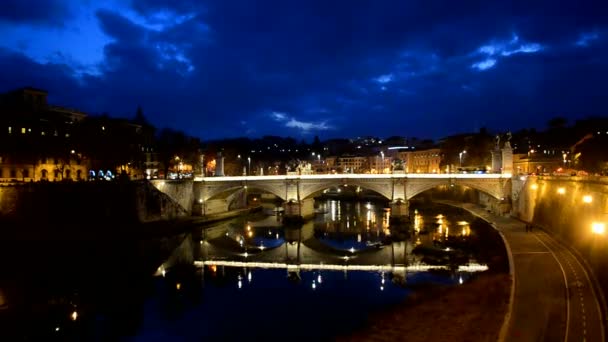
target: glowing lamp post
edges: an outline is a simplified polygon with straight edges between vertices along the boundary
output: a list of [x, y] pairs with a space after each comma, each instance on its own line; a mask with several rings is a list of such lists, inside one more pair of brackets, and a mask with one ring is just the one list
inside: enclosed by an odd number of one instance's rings
[[593, 222], [591, 226], [592, 233], [598, 235], [604, 235], [605, 231], [605, 223], [601, 222]]
[[462, 158], [465, 153], [466, 155], [466, 150], [463, 150], [463, 151], [459, 153], [459, 162], [461, 168], [462, 166]]

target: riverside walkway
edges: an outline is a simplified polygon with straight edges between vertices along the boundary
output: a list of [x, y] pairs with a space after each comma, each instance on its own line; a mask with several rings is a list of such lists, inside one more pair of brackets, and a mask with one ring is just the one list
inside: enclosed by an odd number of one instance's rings
[[508, 250], [511, 274], [513, 281], [510, 304], [500, 336], [501, 341], [605, 341], [605, 334], [601, 306], [592, 278], [579, 259], [568, 249], [544, 231], [535, 228], [532, 232], [526, 232], [524, 223], [513, 218], [494, 215], [480, 207], [472, 204], [448, 201], [436, 201], [440, 203], [462, 208], [492, 224], [502, 235]]

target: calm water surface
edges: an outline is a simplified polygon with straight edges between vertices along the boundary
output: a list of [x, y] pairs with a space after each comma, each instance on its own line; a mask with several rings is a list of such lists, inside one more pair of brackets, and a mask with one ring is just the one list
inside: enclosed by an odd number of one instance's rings
[[2, 248], [3, 263], [7, 271], [0, 279], [0, 320], [4, 329], [20, 339], [71, 340], [183, 341], [218, 340], [328, 340], [364, 325], [369, 315], [399, 304], [410, 294], [436, 284], [457, 285], [467, 281], [471, 274], [486, 269], [487, 261], [471, 217], [455, 209], [442, 206], [424, 207], [412, 212], [412, 224], [396, 227], [389, 225], [390, 210], [381, 203], [319, 200], [316, 218], [300, 227], [283, 227], [280, 217], [259, 215], [230, 221], [178, 236], [143, 242], [120, 241], [88, 242], [77, 241], [13, 243]]

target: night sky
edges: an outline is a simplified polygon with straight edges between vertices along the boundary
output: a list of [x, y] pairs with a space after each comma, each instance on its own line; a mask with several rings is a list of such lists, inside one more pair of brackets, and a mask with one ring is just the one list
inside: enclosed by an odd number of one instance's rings
[[547, 120], [558, 115], [572, 119], [608, 114], [608, 2], [527, 1], [469, 1], [350, 1], [156, 0], [108, 1], [2, 0], [0, 10], [0, 92], [24, 86], [47, 89], [51, 103], [76, 108], [94, 114], [106, 112], [113, 116], [133, 116], [139, 104], [153, 125], [180, 129], [205, 140], [225, 137], [277, 135], [308, 139], [372, 135], [382, 137], [395, 135], [437, 138], [450, 134], [473, 131], [485, 126], [494, 131], [516, 130], [525, 127], [544, 128]]

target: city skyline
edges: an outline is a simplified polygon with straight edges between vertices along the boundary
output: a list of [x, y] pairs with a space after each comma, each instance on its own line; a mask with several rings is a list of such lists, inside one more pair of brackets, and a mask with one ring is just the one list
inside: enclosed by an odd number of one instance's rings
[[243, 136], [280, 135], [306, 139], [366, 136], [388, 137], [394, 135], [437, 139], [448, 135], [477, 131], [482, 127], [502, 131], [533, 127], [543, 129], [548, 120], [559, 115], [572, 121], [607, 112], [601, 89], [608, 76], [606, 41], [605, 5], [597, 3], [555, 5], [547, 1], [531, 5], [383, 3], [357, 6], [345, 3], [294, 5], [266, 2], [227, 4], [219, 2], [181, 2], [136, 0], [128, 3], [108, 1], [102, 3], [49, 1], [45, 2], [9, 1], [0, 10], [0, 33], [6, 38], [0, 45], [0, 93], [27, 85], [48, 90], [50, 103], [77, 108], [92, 114], [107, 112], [115, 117], [133, 116], [138, 105], [156, 127], [171, 127], [206, 140]]

